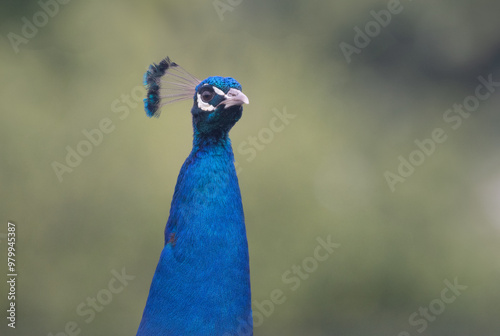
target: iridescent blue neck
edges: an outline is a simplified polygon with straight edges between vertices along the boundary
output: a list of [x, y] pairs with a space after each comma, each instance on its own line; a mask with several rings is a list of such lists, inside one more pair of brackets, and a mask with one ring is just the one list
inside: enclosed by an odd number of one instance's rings
[[221, 137], [200, 137], [195, 134], [193, 149], [181, 169], [175, 190], [165, 233], [165, 246], [155, 273], [138, 335], [212, 335], [237, 334], [242, 325], [249, 330], [248, 321], [251, 321], [251, 306], [248, 252], [243, 210], [238, 182], [234, 166], [233, 154], [227, 134]]
[[233, 159], [233, 154], [230, 140], [227, 132], [220, 134], [202, 135], [195, 133], [193, 139], [193, 148], [191, 154], [198, 152], [210, 153], [214, 155], [228, 155]]

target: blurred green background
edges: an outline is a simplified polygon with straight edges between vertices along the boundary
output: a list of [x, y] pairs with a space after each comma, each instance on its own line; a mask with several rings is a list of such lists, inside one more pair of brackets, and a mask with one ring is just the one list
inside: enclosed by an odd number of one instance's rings
[[[487, 100], [472, 100], [481, 77], [500, 82], [500, 2], [492, 0], [472, 1], [395, 1], [194, 1], [32, 1], [2, 1], [0, 16], [0, 157], [0, 238], [2, 279], [6, 278], [7, 220], [17, 223], [17, 329], [6, 328], [7, 284], [1, 280], [2, 335], [62, 335], [68, 324], [77, 326], [81, 335], [135, 335], [162, 246], [165, 222], [179, 169], [190, 150], [192, 137], [189, 101], [167, 106], [159, 119], [147, 119], [142, 106], [142, 76], [148, 65], [168, 56], [200, 79], [213, 75], [235, 76], [251, 101], [231, 133], [245, 210], [250, 252], [253, 299], [262, 304], [276, 288], [284, 293], [287, 301], [274, 307], [255, 329], [255, 335], [498, 335], [500, 298], [500, 91], [494, 84]], [[281, 278], [296, 265], [310, 264], [319, 238], [328, 239], [342, 246], [301, 280], [296, 291]], [[398, 166], [418, 149], [415, 140], [425, 141], [440, 127], [447, 138], [428, 155], [413, 154], [414, 172], [390, 186], [384, 173], [398, 174]], [[77, 150], [90, 152], [58, 179], [53, 162], [66, 165], [67, 149]], [[113, 271], [123, 271], [135, 278], [110, 298], [106, 295]], [[440, 293], [454, 280], [466, 287], [453, 302], [444, 303]], [[108, 123], [108, 132], [89, 149], [80, 143], [102, 123]], [[94, 309], [95, 317], [76, 310], [96, 296], [107, 303]], [[480, 102], [466, 118], [447, 110], [463, 103]], [[276, 111], [293, 116], [285, 124], [276, 119]], [[357, 50], [346, 57], [340, 46], [348, 45]]]

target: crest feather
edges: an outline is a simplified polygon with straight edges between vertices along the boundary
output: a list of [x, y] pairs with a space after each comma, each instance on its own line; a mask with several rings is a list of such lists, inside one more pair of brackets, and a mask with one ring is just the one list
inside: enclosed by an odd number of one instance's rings
[[150, 65], [144, 76], [144, 84], [147, 90], [147, 95], [144, 100], [145, 110], [149, 117], [158, 117], [160, 114], [160, 108], [165, 105], [173, 102], [190, 99], [194, 97], [196, 90], [196, 86], [201, 82], [177, 64], [171, 61], [168, 56], [157, 64]]

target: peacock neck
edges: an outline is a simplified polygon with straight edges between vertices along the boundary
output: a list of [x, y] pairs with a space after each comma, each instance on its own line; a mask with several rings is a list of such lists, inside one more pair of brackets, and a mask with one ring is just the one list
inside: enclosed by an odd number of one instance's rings
[[[246, 335], [252, 336], [251, 326], [247, 324], [251, 317], [251, 300], [248, 250], [243, 210], [229, 137], [195, 137], [193, 149], [181, 169], [175, 189], [165, 233], [165, 245], [152, 284], [139, 335], [192, 335], [200, 336], [211, 335], [238, 334], [243, 320], [247, 329]], [[155, 332], [159, 330], [167, 330], [170, 332]]]
[[202, 134], [195, 132], [193, 139], [193, 148], [192, 153], [201, 152], [209, 153], [219, 155], [228, 154], [232, 155], [231, 141], [230, 140], [227, 132], [217, 133], [213, 134]]
[[[238, 235], [240, 239], [246, 241], [244, 230], [244, 218], [240, 192], [234, 164], [234, 157], [230, 141], [228, 136], [200, 136], [195, 134], [193, 142], [193, 149], [181, 168], [174, 194], [171, 207], [171, 211], [165, 234], [165, 242], [169, 241], [171, 232], [177, 230], [184, 231], [183, 225], [191, 228], [187, 234], [193, 234], [195, 240], [201, 237], [200, 232], [205, 232], [228, 238], [228, 235]], [[185, 218], [190, 218], [190, 221], [185, 221]]]

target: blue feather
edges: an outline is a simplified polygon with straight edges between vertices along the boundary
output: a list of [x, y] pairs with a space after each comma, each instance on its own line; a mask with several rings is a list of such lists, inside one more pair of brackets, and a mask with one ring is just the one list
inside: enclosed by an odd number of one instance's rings
[[149, 117], [159, 117], [159, 108], [163, 105], [180, 100], [189, 99], [193, 96], [195, 87], [201, 82], [186, 71], [177, 64], [173, 62], [167, 57], [158, 64], [152, 63], [144, 75], [143, 82], [147, 91], [147, 95], [144, 100], [145, 110]]
[[[171, 205], [170, 212], [165, 231], [165, 244], [153, 278], [149, 294], [137, 335], [176, 335], [237, 335], [244, 327], [246, 335], [252, 335], [252, 320], [249, 263], [248, 250], [242, 201], [234, 164], [234, 158], [228, 133], [231, 128], [241, 117], [243, 102], [231, 105], [228, 101], [237, 99], [226, 95], [230, 89], [239, 90], [238, 100], [249, 101], [240, 91], [242, 86], [232, 78], [210, 77], [195, 88], [194, 102], [192, 110], [194, 134], [193, 149], [180, 170]], [[214, 86], [224, 92], [224, 96], [215, 94], [209, 103], [218, 102], [211, 113], [203, 110], [198, 99], [200, 87], [206, 85]]]

